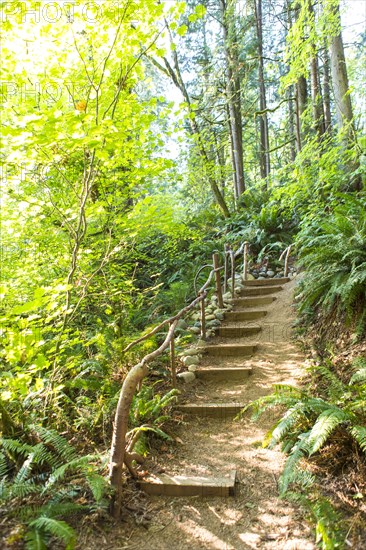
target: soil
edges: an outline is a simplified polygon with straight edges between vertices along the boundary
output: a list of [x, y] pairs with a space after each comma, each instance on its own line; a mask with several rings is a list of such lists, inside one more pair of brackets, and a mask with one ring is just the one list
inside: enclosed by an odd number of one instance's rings
[[[122, 523], [118, 526], [109, 525], [98, 535], [93, 528], [89, 534], [85, 529], [81, 548], [105, 550], [136, 549], [172, 550], [177, 549], [243, 550], [250, 549], [279, 550], [309, 550], [317, 548], [301, 509], [280, 499], [278, 495], [278, 481], [286, 457], [278, 450], [263, 449], [261, 445], [266, 433], [276, 420], [276, 412], [266, 412], [254, 423], [247, 412], [241, 420], [186, 417], [174, 429], [175, 445], [162, 444], [145, 466], [151, 472], [164, 472], [172, 474], [221, 476], [236, 468], [238, 484], [235, 496], [226, 498], [200, 497], [175, 498], [165, 497], [149, 497], [133, 491], [127, 493], [127, 505]], [[284, 285], [284, 290], [276, 294], [277, 298], [273, 303], [264, 307], [268, 312], [267, 316], [256, 322], [262, 326], [262, 332], [255, 337], [225, 340], [244, 343], [255, 340], [259, 345], [254, 357], [241, 359], [239, 364], [253, 367], [253, 375], [241, 381], [194, 382], [192, 386], [183, 389], [182, 402], [215, 401], [245, 403], [271, 393], [274, 384], [282, 383], [296, 385], [304, 373], [306, 358], [292, 338], [293, 308], [293, 291], [297, 278]], [[210, 361], [212, 365], [225, 367], [233, 364], [233, 359], [221, 357]]]

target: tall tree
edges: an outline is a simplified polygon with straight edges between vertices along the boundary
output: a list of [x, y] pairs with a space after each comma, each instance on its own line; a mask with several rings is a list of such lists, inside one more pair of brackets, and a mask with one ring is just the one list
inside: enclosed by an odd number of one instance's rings
[[[317, 45], [314, 39], [312, 46], [312, 55], [310, 64], [311, 82], [311, 91], [312, 101], [313, 119], [314, 127], [317, 133], [319, 139], [321, 139], [325, 131], [323, 104], [320, 84], [318, 55], [317, 50]], [[308, 6], [310, 18], [313, 19], [312, 23], [315, 27], [315, 14], [312, 0], [309, 0]]]
[[238, 69], [237, 40], [235, 24], [235, 1], [231, 0], [220, 0], [221, 6], [222, 18], [221, 22], [223, 31], [224, 47], [226, 65], [225, 69], [226, 75], [227, 99], [229, 116], [229, 125], [233, 164], [234, 171], [235, 195], [237, 200], [245, 190], [243, 156], [242, 125], [240, 80], [238, 74]]
[[[330, 52], [331, 70], [335, 103], [336, 109], [337, 122], [339, 129], [346, 128], [345, 139], [348, 146], [352, 146], [355, 142], [355, 137], [354, 118], [348, 78], [341, 27], [341, 23], [339, 7], [339, 0], [331, 0], [331, 12], [334, 17], [330, 35]], [[349, 167], [350, 172], [356, 171], [359, 167], [359, 157], [350, 160]], [[353, 186], [355, 190], [360, 190], [362, 186], [362, 180], [360, 175], [355, 175], [353, 182]]]
[[266, 91], [264, 73], [263, 40], [263, 21], [262, 0], [254, 0], [254, 4], [258, 47], [258, 69], [259, 91], [260, 112], [261, 112], [259, 120], [260, 122], [260, 173], [262, 178], [267, 178], [270, 173], [270, 162], [269, 139], [269, 134], [266, 95]]

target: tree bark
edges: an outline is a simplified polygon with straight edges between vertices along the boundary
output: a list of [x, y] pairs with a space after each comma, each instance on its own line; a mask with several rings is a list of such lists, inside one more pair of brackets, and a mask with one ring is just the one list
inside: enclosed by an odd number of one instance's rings
[[[321, 140], [325, 130], [322, 95], [321, 92], [319, 74], [319, 68], [318, 57], [315, 43], [313, 45], [313, 55], [311, 59], [310, 69], [311, 75], [311, 87], [312, 103], [313, 117], [314, 127], [317, 133], [319, 141]], [[315, 19], [315, 15], [312, 0], [309, 0], [308, 4], [310, 13]]]
[[[342, 36], [341, 31], [341, 25], [339, 7], [339, 2], [333, 9], [338, 24], [339, 32], [334, 36], [330, 36], [330, 51], [331, 71], [336, 109], [337, 123], [340, 129], [346, 126], [345, 142], [348, 147], [353, 145], [356, 141], [356, 137], [354, 125], [353, 111], [350, 94], [348, 77]], [[352, 185], [354, 190], [361, 190], [362, 186], [362, 179], [360, 174], [353, 177]], [[358, 158], [349, 162], [348, 168], [350, 172], [356, 171], [360, 166]]]
[[[260, 111], [265, 111], [267, 107], [266, 98], [266, 92], [264, 76], [263, 47], [263, 25], [262, 0], [254, 0], [258, 46], [258, 72], [260, 107]], [[260, 173], [262, 178], [267, 178], [270, 173], [270, 154], [268, 120], [267, 113], [265, 112], [260, 117]]]
[[296, 125], [293, 99], [294, 91], [292, 85], [288, 90], [288, 106], [289, 128], [289, 137], [291, 141], [290, 144], [290, 158], [292, 162], [295, 160], [296, 156], [295, 141], [297, 140], [297, 136], [295, 134], [295, 129]]
[[319, 138], [320, 140], [325, 132], [324, 123], [324, 118], [322, 102], [319, 79], [319, 74], [318, 61], [317, 54], [315, 53], [311, 60], [311, 91], [312, 97], [313, 119], [315, 129]]
[[229, 123], [234, 171], [235, 196], [238, 199], [245, 190], [243, 155], [242, 132], [241, 99], [240, 82], [237, 73], [238, 63], [236, 51], [235, 52], [236, 43], [235, 30], [232, 22], [230, 26], [229, 9], [231, 0], [227, 4], [226, 0], [221, 0], [222, 19], [221, 23], [223, 28], [224, 48], [226, 63], [226, 82], [229, 117]]
[[330, 97], [330, 63], [329, 54], [326, 46], [324, 50], [323, 79], [323, 95], [324, 115], [325, 131], [329, 134], [331, 134], [332, 130], [331, 112]]

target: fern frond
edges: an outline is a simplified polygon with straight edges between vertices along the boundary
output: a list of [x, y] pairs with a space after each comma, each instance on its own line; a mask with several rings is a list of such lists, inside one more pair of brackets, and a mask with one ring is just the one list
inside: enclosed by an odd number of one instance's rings
[[0, 479], [3, 479], [6, 475], [8, 472], [9, 466], [8, 468], [8, 463], [6, 457], [3, 453], [0, 452]]
[[71, 462], [77, 458], [77, 452], [73, 446], [71, 446], [69, 442], [55, 430], [49, 429], [39, 426], [31, 426], [39, 435], [42, 441], [47, 444], [52, 446], [63, 460], [67, 462]]
[[39, 530], [35, 529], [31, 529], [27, 531], [25, 538], [25, 546], [26, 550], [47, 550], [47, 538], [44, 533]]
[[310, 485], [314, 481], [313, 477], [305, 475], [304, 471], [299, 469], [299, 463], [307, 453], [307, 441], [308, 433], [303, 433], [299, 438], [286, 462], [285, 466], [280, 478], [280, 493], [282, 497], [287, 493], [289, 485], [296, 482], [302, 481], [301, 485], [304, 487], [307, 486], [306, 483]]
[[4, 450], [11, 454], [22, 455], [26, 455], [32, 452], [33, 451], [33, 447], [31, 445], [25, 444], [17, 440], [13, 439], [5, 438], [1, 438], [0, 443]]
[[106, 479], [102, 476], [98, 474], [93, 472], [86, 475], [86, 480], [92, 492], [94, 498], [97, 504], [100, 504], [105, 496], [106, 496], [109, 490], [110, 486]]
[[363, 426], [356, 425], [358, 426], [353, 426], [350, 431], [353, 437], [357, 442], [362, 450], [366, 453], [366, 428]]
[[324, 444], [327, 440], [332, 432], [342, 423], [350, 420], [350, 415], [346, 412], [336, 407], [332, 407], [322, 412], [315, 423], [308, 436], [307, 441], [309, 448], [309, 455], [316, 453]]
[[65, 476], [67, 472], [72, 471], [85, 471], [85, 470], [89, 463], [96, 456], [92, 455], [87, 455], [75, 458], [65, 464], [63, 464], [54, 470], [52, 472], [48, 480], [43, 489], [42, 494], [46, 493], [55, 483], [61, 481]]
[[48, 533], [53, 536], [63, 541], [67, 546], [70, 550], [74, 548], [76, 538], [76, 534], [73, 528], [65, 522], [63, 521], [43, 516], [42, 516], [30, 522], [29, 527], [32, 530], [36, 530], [41, 532]]

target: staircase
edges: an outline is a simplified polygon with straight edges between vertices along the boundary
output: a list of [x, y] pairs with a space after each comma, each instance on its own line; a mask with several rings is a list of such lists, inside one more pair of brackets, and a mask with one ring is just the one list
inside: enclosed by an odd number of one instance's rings
[[[206, 344], [202, 349], [202, 358], [195, 372], [196, 377], [212, 384], [219, 383], [220, 380], [231, 381], [234, 390], [236, 384], [249, 380], [253, 370], [250, 359], [255, 355], [260, 357], [260, 343], [271, 337], [271, 331], [266, 331], [265, 320], [270, 306], [276, 299], [278, 294], [290, 279], [285, 278], [244, 281], [244, 289], [239, 297], [233, 300], [233, 310], [226, 313], [223, 323], [216, 330], [216, 335], [212, 342]], [[151, 495], [178, 496], [215, 496], [226, 497], [235, 494], [236, 470], [231, 470], [224, 475], [218, 476], [170, 476], [165, 474], [151, 476], [140, 483], [141, 489]], [[178, 408], [182, 413], [208, 419], [212, 418], [225, 420], [230, 417], [235, 417], [246, 404], [242, 402], [212, 401], [208, 399], [203, 401], [180, 404]]]

